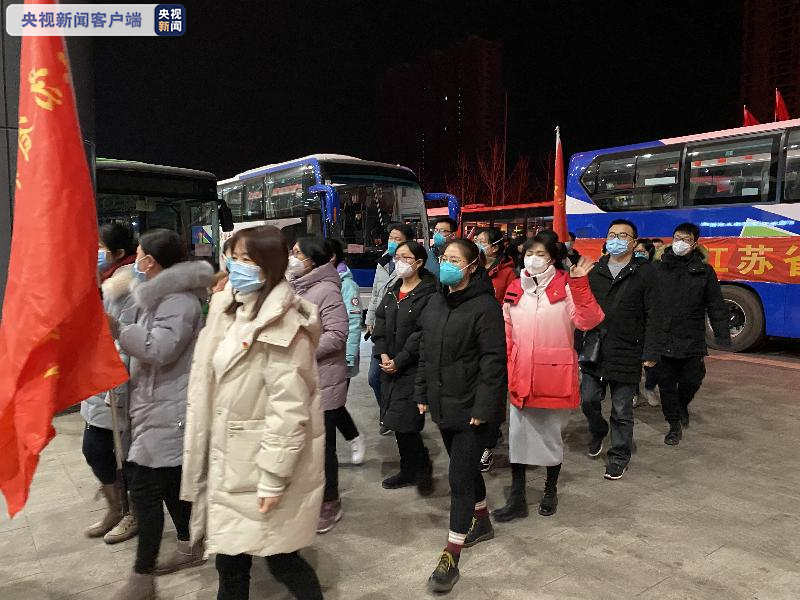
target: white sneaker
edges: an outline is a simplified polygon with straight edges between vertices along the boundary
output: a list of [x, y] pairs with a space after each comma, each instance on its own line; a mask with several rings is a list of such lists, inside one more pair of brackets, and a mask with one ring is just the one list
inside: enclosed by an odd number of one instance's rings
[[634, 408], [638, 408], [641, 404], [640, 396], [638, 393], [634, 395], [632, 404]]
[[104, 537], [105, 544], [114, 544], [122, 542], [132, 538], [136, 536], [138, 532], [138, 525], [133, 513], [124, 516], [120, 522], [109, 532]]
[[350, 441], [351, 451], [351, 462], [355, 465], [360, 465], [364, 463], [366, 446], [362, 435], [360, 435]]
[[657, 407], [661, 404], [659, 395], [656, 389], [649, 390], [643, 387], [643, 394], [649, 406], [653, 407]]

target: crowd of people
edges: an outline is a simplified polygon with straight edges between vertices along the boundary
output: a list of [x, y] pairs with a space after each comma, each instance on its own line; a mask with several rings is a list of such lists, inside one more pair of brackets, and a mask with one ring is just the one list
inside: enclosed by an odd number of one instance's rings
[[[389, 226], [387, 249], [377, 266], [364, 332], [359, 291], [345, 262], [341, 244], [310, 235], [290, 246], [279, 228], [263, 226], [238, 231], [225, 245], [222, 273], [215, 274], [207, 263], [188, 261], [183, 240], [173, 232], [155, 229], [135, 242], [131, 230], [118, 223], [101, 227], [97, 269], [109, 324], [131, 379], [126, 385], [85, 401], [81, 411], [86, 423], [83, 451], [107, 502], [106, 514], [85, 533], [114, 544], [138, 535], [135, 565], [118, 600], [155, 599], [155, 576], [195, 566], [215, 554], [220, 600], [248, 599], [252, 556], [265, 557], [270, 572], [299, 600], [323, 598], [317, 575], [298, 551], [337, 526], [345, 512], [338, 486], [337, 431], [346, 439], [353, 464], [365, 462], [365, 442], [346, 407], [350, 380], [358, 375], [362, 334], [370, 343], [368, 382], [377, 400], [375, 432], [395, 437], [401, 468], [381, 483], [386, 491], [414, 485], [422, 497], [435, 490], [434, 465], [422, 434], [428, 416], [438, 429], [449, 459], [450, 516], [446, 544], [427, 583], [431, 592], [449, 592], [458, 581], [460, 552], [494, 537], [493, 523], [528, 517], [526, 467], [545, 467], [546, 478], [537, 513], [545, 518], [557, 513], [559, 476], [564, 459], [563, 429], [571, 413], [580, 406], [589, 429], [588, 457], [599, 457], [610, 433], [604, 478], [621, 479], [632, 457], [634, 406], [639, 395], [657, 405], [657, 389], [668, 428], [663, 442], [678, 445], [690, 420], [689, 406], [704, 377], [706, 315], [720, 344], [729, 340], [727, 316], [716, 274], [699, 248], [700, 229], [688, 222], [677, 226], [669, 246], [639, 238], [635, 224], [621, 218], [610, 223], [602, 257], [593, 263], [547, 229], [526, 240], [507, 240], [497, 228], [481, 229], [472, 240], [459, 238], [455, 221], [442, 217], [433, 224], [433, 247], [420, 244], [407, 224]], [[483, 473], [489, 469], [507, 419], [512, 490], [502, 506], [490, 513]], [[159, 560], [165, 505], [175, 526], [177, 539], [174, 554]], [[610, 423], [602, 415], [601, 404], [610, 395]]]

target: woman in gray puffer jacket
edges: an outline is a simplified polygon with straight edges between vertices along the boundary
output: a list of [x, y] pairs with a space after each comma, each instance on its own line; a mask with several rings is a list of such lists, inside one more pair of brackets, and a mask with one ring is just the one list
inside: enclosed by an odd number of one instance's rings
[[[202, 563], [202, 548], [191, 546], [189, 528], [191, 505], [179, 499], [188, 380], [195, 341], [203, 323], [202, 307], [213, 281], [213, 268], [206, 262], [185, 262], [185, 243], [175, 232], [155, 229], [141, 236], [135, 266], [136, 280], [131, 289], [137, 315], [134, 324], [123, 325], [109, 316], [111, 328], [123, 352], [130, 356], [130, 387], [129, 412], [131, 443], [126, 462], [126, 474], [139, 527], [139, 536], [134, 571], [117, 600], [145, 600], [155, 597], [154, 576]], [[156, 566], [163, 530], [163, 507], [165, 503], [176, 528], [178, 541], [176, 554], [169, 560]]]
[[337, 269], [330, 262], [332, 255], [331, 247], [320, 237], [309, 236], [299, 239], [292, 249], [288, 271], [297, 294], [317, 306], [322, 329], [316, 353], [320, 390], [325, 417], [326, 439], [325, 470], [326, 482], [317, 533], [325, 533], [331, 530], [342, 517], [343, 513], [338, 488], [338, 461], [336, 453], [336, 438], [337, 424], [352, 420], [346, 408], [348, 370], [346, 360], [346, 346], [349, 330], [348, 316], [341, 293], [341, 281]]

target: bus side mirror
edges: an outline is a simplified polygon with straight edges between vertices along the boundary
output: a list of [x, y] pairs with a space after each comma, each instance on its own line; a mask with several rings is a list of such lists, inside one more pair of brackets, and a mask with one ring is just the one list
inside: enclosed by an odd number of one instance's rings
[[340, 200], [338, 192], [334, 186], [328, 185], [313, 185], [308, 188], [311, 193], [324, 196], [324, 201], [322, 204], [324, 208], [323, 212], [325, 220], [332, 224], [337, 223], [341, 209], [340, 204]]
[[232, 212], [230, 208], [224, 200], [218, 200], [218, 205], [217, 209], [220, 226], [223, 232], [229, 232], [233, 231], [234, 227]]

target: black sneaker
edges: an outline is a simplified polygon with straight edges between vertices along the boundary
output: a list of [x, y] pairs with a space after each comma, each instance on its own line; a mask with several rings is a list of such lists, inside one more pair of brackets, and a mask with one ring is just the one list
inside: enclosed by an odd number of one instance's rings
[[525, 495], [512, 494], [509, 498], [505, 506], [492, 512], [492, 516], [496, 522], [508, 522], [520, 518], [526, 518], [529, 514]]
[[480, 472], [488, 472], [492, 467], [494, 462], [493, 451], [494, 450], [486, 448], [484, 451], [480, 460]]
[[664, 439], [664, 443], [667, 445], [675, 446], [679, 444], [682, 437], [682, 425], [680, 422], [670, 423], [670, 428]]
[[604, 477], [609, 480], [617, 480], [622, 478], [628, 467], [612, 463], [607, 466]]
[[603, 445], [604, 437], [593, 437], [588, 447], [587, 453], [590, 458], [595, 458], [601, 454]]
[[457, 562], [453, 556], [449, 551], [445, 550], [442, 554], [436, 568], [428, 580], [428, 588], [431, 592], [438, 593], [449, 593], [461, 577], [457, 566]]
[[489, 516], [488, 516], [478, 518], [478, 517], [473, 516], [470, 528], [466, 536], [463, 547], [468, 548], [472, 547], [483, 541], [487, 541], [494, 538], [494, 531]]
[[387, 436], [393, 433], [393, 431], [381, 423], [379, 431], [379, 435], [382, 436]]
[[382, 485], [383, 489], [397, 489], [414, 485], [417, 483], [417, 479], [414, 474], [402, 471], [383, 480]]

